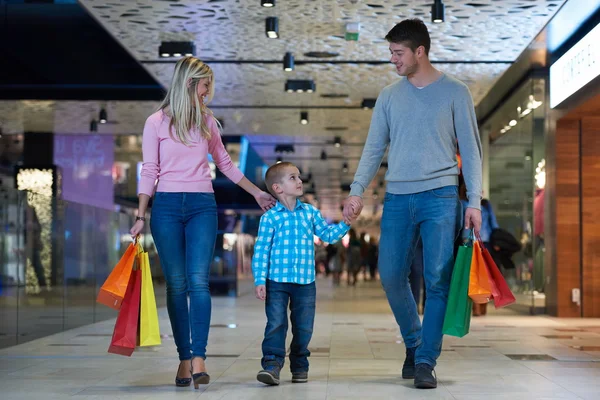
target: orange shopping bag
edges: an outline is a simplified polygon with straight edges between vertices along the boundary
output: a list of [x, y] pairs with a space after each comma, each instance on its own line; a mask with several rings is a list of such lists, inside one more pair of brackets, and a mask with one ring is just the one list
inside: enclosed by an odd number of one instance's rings
[[114, 309], [119, 310], [128, 285], [135, 260], [139, 250], [139, 245], [136, 243], [131, 243], [122, 257], [108, 277], [100, 289], [100, 291], [97, 297], [97, 302]]
[[469, 289], [468, 294], [474, 303], [479, 304], [484, 304], [490, 301], [492, 293], [489, 274], [483, 257], [480, 241], [476, 240], [473, 245], [473, 251], [469, 281]]

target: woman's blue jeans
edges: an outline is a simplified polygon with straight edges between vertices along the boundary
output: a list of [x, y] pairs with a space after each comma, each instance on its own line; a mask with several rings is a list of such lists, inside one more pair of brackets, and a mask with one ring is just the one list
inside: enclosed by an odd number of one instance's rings
[[167, 293], [167, 308], [180, 361], [196, 357], [205, 358], [211, 315], [211, 299], [209, 289], [209, 278], [217, 231], [217, 211], [214, 193], [185, 193], [157, 192], [154, 198], [151, 217], [151, 230], [166, 281]]

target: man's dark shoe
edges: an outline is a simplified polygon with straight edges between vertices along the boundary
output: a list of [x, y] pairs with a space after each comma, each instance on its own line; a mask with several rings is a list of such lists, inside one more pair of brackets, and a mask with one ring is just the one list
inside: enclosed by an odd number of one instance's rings
[[302, 372], [293, 372], [292, 375], [292, 383], [306, 383], [308, 380], [308, 372], [304, 371]]
[[411, 348], [406, 348], [406, 357], [403, 365], [402, 372], [402, 379], [414, 379], [415, 375], [415, 357], [416, 347]]
[[257, 380], [262, 383], [269, 385], [279, 385], [280, 381], [279, 379], [280, 375], [280, 369], [279, 365], [274, 364], [270, 364], [265, 367], [265, 369], [260, 371], [257, 375]]
[[433, 367], [425, 363], [421, 363], [416, 365], [415, 369], [415, 373], [414, 384], [416, 388], [421, 389], [431, 389], [437, 387], [437, 379], [433, 370]]

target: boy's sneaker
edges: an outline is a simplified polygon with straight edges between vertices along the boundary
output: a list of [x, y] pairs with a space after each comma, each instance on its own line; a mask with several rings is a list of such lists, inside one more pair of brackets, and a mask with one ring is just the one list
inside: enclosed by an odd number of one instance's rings
[[280, 369], [281, 369], [278, 365], [274, 364], [269, 364], [271, 365], [267, 365], [265, 369], [260, 371], [257, 375], [257, 380], [262, 383], [269, 385], [279, 385], [280, 381], [279, 377], [280, 375]]
[[402, 369], [402, 379], [415, 379], [415, 357], [416, 347], [411, 348], [406, 348], [406, 357]]
[[431, 389], [437, 387], [437, 379], [433, 370], [432, 366], [424, 363], [416, 364], [416, 368], [414, 383], [415, 387], [421, 389]]
[[302, 372], [293, 372], [292, 375], [292, 383], [306, 383], [308, 380], [308, 372], [304, 371]]

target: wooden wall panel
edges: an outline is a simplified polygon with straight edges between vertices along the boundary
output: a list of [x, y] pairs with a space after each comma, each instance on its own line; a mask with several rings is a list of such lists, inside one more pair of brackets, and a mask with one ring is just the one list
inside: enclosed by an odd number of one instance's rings
[[600, 317], [600, 118], [594, 118], [588, 117], [581, 120], [581, 174], [582, 196], [582, 262], [583, 284], [583, 317]]
[[561, 317], [581, 317], [581, 308], [571, 301], [571, 292], [573, 288], [581, 288], [580, 225], [580, 120], [561, 120], [557, 122], [555, 142], [556, 170], [555, 180], [556, 191], [556, 316]]

